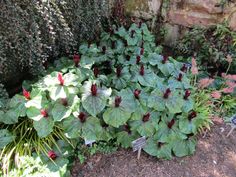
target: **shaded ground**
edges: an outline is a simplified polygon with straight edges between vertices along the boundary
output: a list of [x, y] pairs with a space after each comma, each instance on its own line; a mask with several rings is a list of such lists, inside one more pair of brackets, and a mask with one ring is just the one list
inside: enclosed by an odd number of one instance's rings
[[217, 122], [208, 133], [203, 137], [199, 137], [197, 149], [194, 156], [182, 158], [175, 158], [170, 161], [159, 160], [144, 153], [142, 153], [141, 158], [138, 162], [137, 157], [137, 153], [134, 153], [130, 150], [120, 150], [112, 154], [105, 155], [97, 154], [89, 159], [86, 164], [82, 165], [78, 162], [75, 162], [74, 168], [72, 170], [73, 177], [83, 176], [86, 177], [236, 177], [236, 130], [230, 137], [226, 138], [226, 135], [231, 127], [222, 124], [222, 122]]

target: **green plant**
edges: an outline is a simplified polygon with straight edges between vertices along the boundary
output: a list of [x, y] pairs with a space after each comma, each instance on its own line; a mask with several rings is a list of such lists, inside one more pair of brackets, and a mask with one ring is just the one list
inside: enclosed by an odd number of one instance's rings
[[[195, 56], [199, 65], [201, 66], [203, 70], [210, 72], [212, 75], [216, 74], [221, 75], [222, 72], [228, 72], [233, 74], [236, 70], [236, 59], [235, 61], [236, 55], [236, 33], [229, 28], [226, 22], [222, 23], [224, 24], [220, 24], [207, 28], [202, 28], [196, 27], [189, 31], [183, 38], [176, 42], [176, 47], [177, 55], [183, 54], [187, 56]], [[230, 69], [228, 69], [228, 57], [232, 57], [232, 61]]]
[[[0, 120], [9, 132], [3, 136], [8, 140], [3, 146], [15, 140], [10, 138], [17, 135], [7, 126], [21, 124], [21, 119], [31, 123], [28, 127], [38, 133], [36, 137], [43, 141], [57, 133], [54, 128], [61, 127], [65, 136], [64, 140], [68, 141], [95, 141], [90, 153], [97, 151], [96, 143], [107, 142], [111, 141], [126, 148], [131, 147], [131, 142], [141, 136], [146, 136], [148, 143], [144, 150], [151, 155], [161, 158], [170, 159], [173, 151], [176, 156], [182, 157], [193, 153], [196, 145], [195, 135], [204, 127], [208, 127], [211, 122], [209, 118], [210, 110], [201, 100], [206, 100], [206, 93], [201, 92], [191, 83], [192, 75], [185, 64], [177, 61], [171, 57], [164, 57], [160, 54], [162, 48], [155, 45], [153, 36], [144, 23], [134, 24], [127, 30], [123, 27], [118, 28], [114, 26], [108, 33], [103, 31], [99, 44], [84, 43], [79, 48], [79, 54], [73, 55], [73, 60], [62, 58], [56, 62], [54, 67], [49, 67], [49, 73], [43, 77], [37, 82], [23, 89], [23, 96], [19, 94], [14, 96], [0, 113]], [[57, 153], [49, 151], [48, 159], [54, 162], [57, 158]], [[82, 162], [84, 158], [83, 153], [77, 153]], [[51, 144], [48, 148], [54, 149]]]
[[11, 87], [19, 83], [30, 74], [36, 76], [41, 75], [49, 62], [60, 56], [73, 52], [78, 44], [83, 40], [94, 40], [102, 29], [102, 21], [105, 21], [108, 17], [110, 7], [107, 0], [75, 0], [64, 0], [60, 1], [54, 0], [37, 1], [35, 4], [28, 0], [7, 0], [1, 2], [0, 27], [0, 82], [9, 87]]

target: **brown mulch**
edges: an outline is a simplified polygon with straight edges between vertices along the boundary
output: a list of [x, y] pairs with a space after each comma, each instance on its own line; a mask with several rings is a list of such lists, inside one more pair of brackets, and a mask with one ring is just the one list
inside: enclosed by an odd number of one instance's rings
[[227, 139], [226, 135], [230, 129], [230, 125], [225, 125], [221, 122], [215, 122], [216, 124], [212, 127], [210, 132], [208, 132], [203, 136], [199, 137], [196, 153], [192, 156], [183, 158], [175, 158], [169, 161], [161, 160], [150, 156], [144, 153], [141, 154], [141, 158], [137, 161], [137, 153], [132, 152], [132, 150], [120, 150], [111, 154], [98, 154], [88, 159], [86, 163], [82, 165], [77, 160], [71, 172], [73, 177], [144, 177], [236, 177], [236, 130]]

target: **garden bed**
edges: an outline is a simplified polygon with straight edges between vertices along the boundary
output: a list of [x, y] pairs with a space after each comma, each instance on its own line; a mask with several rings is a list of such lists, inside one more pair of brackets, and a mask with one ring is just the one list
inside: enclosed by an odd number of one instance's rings
[[182, 158], [175, 158], [171, 161], [159, 160], [144, 153], [142, 153], [140, 160], [137, 160], [137, 153], [132, 152], [132, 150], [119, 150], [119, 151], [108, 155], [100, 154], [93, 156], [83, 165], [76, 161], [72, 170], [72, 176], [76, 177], [80, 176], [89, 177], [97, 176], [98, 177], [128, 177], [132, 176], [137, 177], [142, 177], [146, 176], [151, 177], [183, 177], [224, 177], [222, 176], [232, 177], [236, 177], [236, 131], [230, 137], [226, 138], [226, 135], [230, 128], [222, 122], [216, 122], [211, 131], [204, 136], [199, 136], [199, 139], [196, 152], [193, 156]]

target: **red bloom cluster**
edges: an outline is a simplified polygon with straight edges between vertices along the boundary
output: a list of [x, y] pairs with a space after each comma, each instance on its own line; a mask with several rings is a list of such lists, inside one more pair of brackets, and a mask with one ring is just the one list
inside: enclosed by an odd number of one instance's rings
[[64, 85], [64, 80], [62, 74], [63, 73], [58, 73], [57, 78], [60, 83], [60, 85], [64, 86], [62, 85]]
[[121, 73], [122, 71], [121, 67], [117, 67], [116, 69], [116, 73], [117, 77], [121, 77]]
[[173, 118], [167, 125], [169, 129], [171, 129], [175, 123], [175, 120]]
[[166, 100], [167, 99], [171, 93], [171, 92], [170, 88], [167, 88], [163, 96]]
[[57, 156], [55, 152], [51, 150], [51, 151], [48, 152], [48, 157], [53, 160], [54, 160], [58, 157]]
[[121, 103], [122, 99], [120, 96], [116, 96], [115, 101], [115, 107], [119, 107]]
[[81, 123], [84, 123], [86, 120], [86, 114], [84, 112], [80, 112], [80, 114], [78, 116], [79, 120], [80, 118]]
[[75, 66], [78, 67], [80, 60], [80, 55], [76, 54], [74, 54], [73, 59]]
[[92, 84], [91, 88], [91, 92], [93, 96], [96, 96], [97, 94], [97, 85], [96, 84]]
[[99, 73], [99, 69], [96, 67], [94, 67], [93, 72], [95, 77], [97, 78]]
[[190, 90], [186, 90], [185, 93], [184, 98], [186, 101], [191, 94]]
[[49, 117], [48, 116], [47, 110], [46, 109], [42, 109], [40, 112], [41, 115], [45, 118]]
[[139, 73], [142, 77], [145, 73], [144, 69], [144, 65], [141, 65]]
[[135, 89], [134, 94], [135, 98], [138, 99], [139, 99], [139, 96], [141, 92], [141, 90]]
[[26, 89], [23, 88], [23, 94], [26, 99], [29, 100], [31, 99], [30, 95], [30, 91], [29, 93]]
[[150, 119], [150, 113], [145, 113], [147, 114], [143, 115], [142, 121], [145, 122], [149, 121]]

